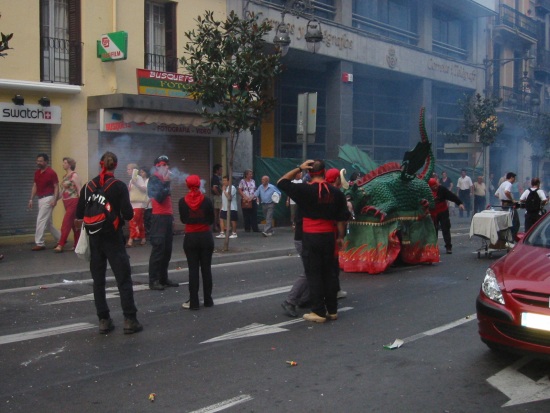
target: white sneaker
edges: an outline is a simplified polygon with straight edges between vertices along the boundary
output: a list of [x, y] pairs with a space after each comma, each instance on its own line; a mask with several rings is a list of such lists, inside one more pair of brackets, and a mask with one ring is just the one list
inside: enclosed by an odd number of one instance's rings
[[219, 239], [225, 238], [225, 234], [223, 232], [221, 233], [220, 234], [215, 237]]
[[239, 238], [238, 237], [236, 233], [232, 233], [229, 237], [231, 239]]
[[347, 292], [342, 290], [339, 290], [337, 293], [337, 299], [342, 299], [347, 297]]

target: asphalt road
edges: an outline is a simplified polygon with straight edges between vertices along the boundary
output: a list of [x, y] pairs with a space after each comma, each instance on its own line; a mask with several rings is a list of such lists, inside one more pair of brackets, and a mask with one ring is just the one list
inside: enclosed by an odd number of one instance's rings
[[[113, 297], [109, 301], [116, 329], [107, 336], [98, 335], [90, 283], [73, 283], [0, 290], [0, 372], [0, 412], [299, 412], [541, 412], [550, 410], [547, 362], [491, 352], [478, 338], [475, 317], [475, 299], [486, 268], [492, 259], [478, 259], [474, 252], [479, 242], [458, 234], [454, 238], [453, 255], [443, 255], [441, 264], [393, 267], [384, 275], [341, 274], [341, 284], [349, 296], [340, 301], [339, 320], [320, 325], [286, 317], [279, 306], [300, 270], [301, 260], [293, 256], [217, 265], [214, 269], [214, 307], [193, 312], [180, 307], [187, 298], [187, 270], [174, 271], [170, 276], [182, 285], [160, 292], [148, 290], [145, 285], [136, 285], [136, 300], [144, 332], [129, 336], [123, 335], [119, 300], [112, 282]], [[399, 349], [389, 350], [383, 347], [398, 338], [405, 342]]]

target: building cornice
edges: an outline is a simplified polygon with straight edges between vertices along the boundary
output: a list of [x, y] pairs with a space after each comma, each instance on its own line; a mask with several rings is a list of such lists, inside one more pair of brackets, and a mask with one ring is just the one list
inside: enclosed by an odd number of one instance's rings
[[53, 83], [49, 83], [19, 80], [7, 79], [0, 79], [0, 90], [11, 90], [15, 92], [27, 91], [45, 93], [52, 93], [73, 95], [81, 93], [82, 89], [82, 86]]

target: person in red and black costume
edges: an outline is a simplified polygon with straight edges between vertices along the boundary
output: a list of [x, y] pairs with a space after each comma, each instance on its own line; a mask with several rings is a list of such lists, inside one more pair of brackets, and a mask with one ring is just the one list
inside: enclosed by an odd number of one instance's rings
[[[124, 317], [124, 334], [135, 334], [143, 329], [136, 317], [137, 311], [134, 301], [130, 261], [126, 252], [124, 236], [122, 229], [125, 220], [131, 220], [134, 214], [126, 184], [118, 180], [114, 180], [105, 191], [105, 195], [117, 218], [113, 224], [116, 230], [106, 231], [102, 230], [98, 233], [89, 236], [89, 243], [91, 255], [90, 262], [90, 269], [93, 281], [93, 291], [96, 310], [99, 320], [99, 334], [106, 334], [113, 330], [114, 326], [106, 299], [106, 278], [107, 262], [109, 262], [117, 283]], [[96, 187], [103, 187], [107, 180], [114, 177], [114, 171], [117, 166], [117, 156], [111, 152], [106, 152], [102, 157], [100, 163], [102, 169], [99, 176], [92, 179]], [[76, 211], [76, 219], [83, 220], [87, 198], [90, 193], [91, 182], [81, 188]]]
[[464, 212], [464, 205], [460, 198], [445, 187], [439, 184], [436, 178], [430, 178], [427, 185], [429, 185], [435, 200], [435, 206], [430, 212], [434, 225], [436, 233], [437, 234], [439, 228], [441, 228], [447, 254], [452, 254], [451, 232], [450, 234], [451, 225], [450, 218], [449, 219], [448, 201], [454, 202]]
[[182, 304], [183, 309], [199, 310], [199, 267], [202, 273], [204, 307], [210, 307], [214, 305], [212, 298], [212, 278], [211, 265], [214, 248], [214, 240], [212, 232], [212, 227], [215, 218], [213, 202], [200, 191], [200, 179], [198, 175], [189, 175], [186, 180], [186, 184], [189, 190], [188, 194], [179, 201], [179, 211], [181, 222], [185, 224], [185, 234], [183, 248], [187, 258], [189, 273], [189, 300]]
[[161, 155], [155, 160], [154, 173], [149, 179], [147, 188], [149, 197], [152, 203], [152, 210], [150, 240], [152, 247], [149, 263], [149, 288], [152, 290], [164, 290], [165, 287], [176, 287], [180, 285], [168, 279], [168, 266], [171, 258], [173, 241], [173, 212], [171, 198], [171, 186], [169, 166], [169, 158], [165, 155]]
[[[344, 194], [334, 187], [325, 182], [325, 163], [321, 160], [307, 160], [298, 167], [288, 172], [278, 181], [277, 186], [296, 202], [303, 214], [303, 245], [302, 256], [307, 279], [310, 290], [311, 312], [302, 316], [306, 320], [321, 323], [328, 319], [337, 320], [337, 280], [334, 272], [335, 248], [342, 246], [345, 234], [346, 224], [349, 215]], [[312, 180], [308, 183], [291, 183], [298, 169], [309, 171]], [[336, 238], [333, 230], [336, 223], [338, 233]]]

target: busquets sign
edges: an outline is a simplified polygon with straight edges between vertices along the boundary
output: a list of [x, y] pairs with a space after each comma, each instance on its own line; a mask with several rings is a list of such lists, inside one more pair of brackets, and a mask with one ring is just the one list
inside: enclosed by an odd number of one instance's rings
[[191, 76], [183, 74], [168, 72], [157, 71], [142, 69], [137, 69], [138, 94], [169, 97], [177, 97], [182, 98], [189, 97], [185, 89], [185, 84], [193, 81]]

